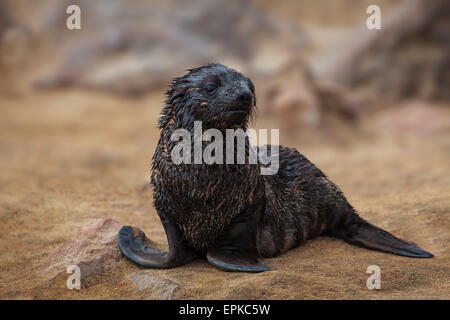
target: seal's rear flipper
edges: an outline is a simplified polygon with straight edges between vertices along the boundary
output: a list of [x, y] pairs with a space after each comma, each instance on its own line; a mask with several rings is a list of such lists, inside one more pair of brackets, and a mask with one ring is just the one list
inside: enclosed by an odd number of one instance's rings
[[175, 245], [173, 239], [174, 235], [170, 228], [166, 228], [169, 244], [169, 252], [167, 252], [156, 250], [145, 244], [150, 242], [145, 235], [140, 229], [128, 226], [124, 226], [119, 230], [118, 237], [118, 242], [121, 252], [128, 258], [139, 265], [148, 268], [170, 268], [182, 265], [194, 259], [195, 257], [182, 248], [179, 242]]
[[242, 255], [242, 254], [236, 252], [217, 249], [210, 249], [207, 254], [207, 258], [210, 263], [214, 265], [218, 268], [224, 271], [241, 272], [251, 272], [256, 273], [270, 270], [270, 268], [263, 262], [256, 258]]
[[361, 218], [355, 213], [350, 215], [346, 220], [344, 228], [337, 236], [343, 239], [347, 242], [353, 244], [371, 249], [408, 257], [419, 258], [430, 258], [434, 255], [420, 248], [413, 244], [397, 238], [391, 234], [369, 223]]

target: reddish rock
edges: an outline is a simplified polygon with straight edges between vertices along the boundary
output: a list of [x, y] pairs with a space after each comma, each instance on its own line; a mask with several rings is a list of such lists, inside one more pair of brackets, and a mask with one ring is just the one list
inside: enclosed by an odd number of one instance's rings
[[316, 127], [320, 121], [320, 113], [317, 99], [312, 90], [308, 90], [309, 88], [303, 84], [297, 83], [293, 85], [283, 87], [283, 88], [275, 98], [273, 102], [273, 109], [275, 116], [282, 120], [283, 125], [286, 129], [295, 128], [301, 126]]
[[301, 61], [293, 61], [283, 72], [279, 74], [279, 78], [270, 78], [270, 84], [261, 83], [259, 87], [258, 106], [263, 114], [268, 117], [272, 117], [279, 122], [280, 129], [294, 133], [301, 129], [311, 129], [323, 131], [324, 128], [335, 130], [334, 126], [341, 123], [350, 128], [356, 127], [358, 123], [361, 106], [361, 101], [352, 93], [347, 89], [341, 85], [320, 79], [316, 79], [304, 65]]
[[93, 275], [101, 274], [104, 270], [106, 263], [118, 261], [123, 256], [118, 247], [117, 238], [118, 231], [121, 227], [120, 223], [111, 219], [94, 219], [84, 225], [78, 235], [73, 239], [67, 241], [39, 268], [38, 272], [47, 278], [47, 284], [56, 278], [60, 273], [66, 273], [67, 266], [74, 265], [79, 265], [81, 274], [81, 280]]
[[446, 131], [450, 131], [450, 112], [446, 109], [426, 102], [418, 101], [410, 101], [386, 112], [380, 117], [379, 122], [380, 126], [398, 131], [420, 134], [429, 134]]

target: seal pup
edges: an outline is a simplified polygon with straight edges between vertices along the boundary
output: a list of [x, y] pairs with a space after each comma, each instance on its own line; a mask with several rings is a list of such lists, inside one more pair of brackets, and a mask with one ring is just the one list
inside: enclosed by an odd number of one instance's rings
[[[309, 239], [322, 235], [326, 235], [342, 239], [349, 243], [367, 248], [409, 257], [428, 258], [434, 256], [411, 243], [402, 240], [362, 219], [348, 202], [339, 188], [327, 178], [325, 174], [295, 149], [279, 146], [279, 153], [273, 154], [268, 147], [268, 157], [277, 157], [279, 164], [278, 171], [271, 175], [261, 175], [261, 164], [251, 164], [248, 159], [250, 147], [248, 136], [245, 136], [245, 163], [217, 164], [174, 163], [171, 154], [177, 142], [170, 138], [176, 129], [184, 129], [194, 135], [194, 121], [201, 121], [204, 129], [214, 128], [223, 133], [228, 129], [241, 129], [245, 131], [249, 120], [256, 108], [255, 88], [251, 80], [240, 73], [223, 65], [215, 63], [190, 70], [183, 76], [173, 80], [167, 93], [167, 98], [159, 120], [160, 138], [153, 157], [151, 180], [154, 191], [154, 204], [167, 235], [169, 250], [165, 252], [153, 249], [142, 231], [130, 226], [122, 227], [118, 235], [119, 246], [124, 255], [139, 265], [151, 268], [170, 268], [180, 266], [198, 257], [206, 259], [220, 269], [228, 271], [260, 272], [270, 269], [261, 259], [277, 256]], [[234, 139], [234, 151], [236, 156], [237, 140]]]

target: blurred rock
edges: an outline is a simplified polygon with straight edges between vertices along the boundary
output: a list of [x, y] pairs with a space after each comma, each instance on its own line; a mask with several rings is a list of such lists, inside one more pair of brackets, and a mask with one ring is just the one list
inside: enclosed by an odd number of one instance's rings
[[5, 94], [13, 96], [20, 95], [23, 82], [22, 75], [26, 68], [26, 64], [32, 40], [30, 31], [15, 18], [11, 13], [10, 3], [5, 1], [0, 1], [0, 74], [2, 75], [0, 78], [0, 94]]
[[279, 122], [280, 128], [292, 133], [301, 129], [316, 129], [321, 130], [330, 126], [330, 118], [333, 118], [333, 123], [337, 122], [351, 127], [357, 124], [359, 119], [360, 107], [358, 102], [347, 89], [331, 82], [319, 81], [312, 75], [304, 64], [300, 61], [292, 61], [289, 66], [270, 79], [270, 83], [261, 86], [261, 99], [257, 100], [263, 114], [275, 117]]
[[429, 100], [450, 100], [450, 29], [449, 25], [450, 17], [450, 7], [447, 0], [404, 0], [392, 12], [382, 13], [382, 28], [378, 30], [369, 30], [365, 24], [353, 30], [343, 39], [339, 39], [323, 54], [311, 63], [312, 70], [318, 78], [330, 80], [358, 89], [376, 92], [380, 99], [389, 100], [398, 100], [412, 98], [421, 98]]
[[85, 279], [91, 276], [103, 273], [106, 263], [118, 261], [122, 256], [117, 243], [117, 234], [122, 225], [117, 221], [110, 219], [94, 219], [84, 225], [78, 235], [73, 239], [67, 241], [39, 268], [38, 272], [47, 278], [47, 285], [60, 274], [65, 273], [68, 266], [73, 265], [79, 265], [81, 273], [81, 280]]
[[[53, 88], [74, 86], [85, 87], [130, 95], [140, 95], [157, 88], [165, 87], [172, 78], [187, 69], [212, 62], [219, 61], [234, 67], [239, 66], [242, 72], [261, 73], [273, 71], [302, 49], [306, 42], [306, 33], [296, 25], [262, 12], [250, 1], [193, 0], [183, 1], [130, 2], [122, 0], [104, 0], [92, 1], [80, 0], [79, 4], [86, 21], [78, 35], [56, 27], [64, 21], [66, 7], [70, 1], [62, 1], [55, 7], [49, 7], [42, 28], [42, 37], [46, 36], [48, 43], [60, 43], [62, 35], [67, 35], [65, 43], [67, 48], [61, 52], [64, 57], [62, 63], [52, 75], [39, 77], [36, 88]], [[274, 54], [277, 54], [277, 63], [270, 63]]]
[[273, 112], [276, 117], [281, 120], [285, 129], [292, 130], [304, 126], [313, 128], [317, 127], [321, 119], [320, 111], [315, 94], [299, 84], [291, 84], [291, 85], [280, 88], [279, 89], [273, 100]]
[[422, 101], [411, 101], [395, 107], [381, 115], [379, 121], [379, 125], [383, 128], [387, 128], [393, 130], [418, 134], [432, 134], [446, 131], [450, 131], [450, 113], [448, 109], [441, 107]]
[[180, 286], [170, 280], [153, 275], [148, 271], [140, 271], [131, 274], [127, 276], [127, 279], [131, 281], [136, 288], [140, 291], [145, 291], [148, 296], [148, 300], [171, 300], [175, 299], [177, 291], [180, 291]]
[[362, 108], [361, 103], [351, 91], [345, 87], [336, 83], [330, 82], [320, 82], [315, 79], [315, 89], [319, 100], [322, 113], [325, 114], [334, 115], [347, 124], [354, 125], [358, 122]]

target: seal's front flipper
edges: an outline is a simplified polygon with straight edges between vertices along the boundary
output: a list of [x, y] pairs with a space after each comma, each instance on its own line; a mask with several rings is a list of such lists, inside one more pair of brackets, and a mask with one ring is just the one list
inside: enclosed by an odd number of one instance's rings
[[207, 258], [210, 263], [214, 265], [218, 268], [224, 271], [243, 272], [252, 272], [256, 273], [270, 270], [270, 268], [263, 262], [256, 258], [252, 257], [246, 257], [242, 254], [238, 252], [229, 251], [217, 249], [210, 249], [207, 254]]
[[144, 267], [155, 268], [162, 268], [165, 263], [165, 252], [155, 250], [148, 246], [144, 244], [148, 240], [143, 232], [139, 229], [128, 226], [125, 226], [120, 229], [118, 236], [119, 247], [123, 254], [128, 258], [134, 262]]
[[118, 236], [119, 247], [123, 254], [128, 258], [139, 265], [148, 268], [170, 268], [182, 265], [191, 261], [196, 257], [183, 247], [182, 243], [176, 239], [177, 235], [176, 231], [169, 226], [165, 226], [169, 244], [169, 251], [167, 252], [156, 250], [147, 245], [150, 241], [140, 229], [128, 226], [125, 226], [120, 229]]
[[208, 249], [207, 254], [207, 258], [209, 262], [224, 271], [247, 272], [261, 272], [270, 270], [268, 266], [263, 262], [257, 246], [257, 223], [259, 218], [259, 214], [262, 210], [259, 203], [238, 214], [224, 230], [213, 247]]
[[400, 239], [385, 231], [369, 223], [358, 216], [359, 215], [353, 214], [347, 219], [344, 230], [340, 235], [346, 242], [371, 249], [408, 257], [419, 258], [430, 258], [434, 255], [420, 248], [413, 244]]

